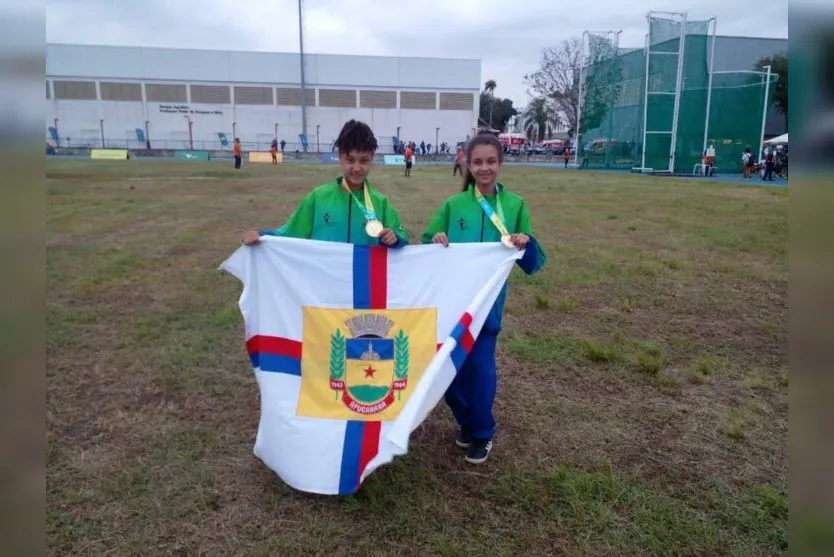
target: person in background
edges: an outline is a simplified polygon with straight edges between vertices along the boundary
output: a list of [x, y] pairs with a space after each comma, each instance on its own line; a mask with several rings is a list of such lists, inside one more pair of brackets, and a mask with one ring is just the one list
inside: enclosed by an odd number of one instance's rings
[[[466, 149], [466, 166], [463, 172], [463, 190], [447, 199], [435, 214], [422, 236], [422, 243], [437, 243], [447, 247], [451, 243], [500, 242], [509, 249], [525, 250], [523, 257], [516, 262], [525, 274], [533, 274], [542, 268], [546, 261], [546, 254], [533, 236], [529, 210], [521, 197], [509, 191], [497, 181], [503, 158], [502, 146], [493, 134], [480, 134], [468, 142]], [[496, 427], [493, 410], [497, 384], [495, 351], [498, 335], [502, 327], [502, 316], [508, 287], [505, 283], [472, 348], [445, 395], [445, 399], [460, 427], [455, 440], [457, 446], [468, 449], [464, 460], [475, 465], [484, 462], [489, 456]]]
[[762, 181], [774, 181], [773, 177], [775, 164], [774, 161], [774, 154], [772, 149], [768, 148], [764, 157], [765, 167], [764, 173], [762, 177]]
[[273, 141], [271, 145], [270, 150], [271, 155], [273, 164], [277, 164], [277, 142]]
[[564, 160], [564, 168], [567, 169], [569, 164], [571, 153], [569, 146], [565, 146], [563, 154]]
[[241, 169], [241, 164], [242, 158], [241, 147], [239, 138], [235, 138], [233, 144], [233, 154], [235, 163], [234, 164], [235, 169]]
[[405, 156], [404, 154], [405, 162], [405, 172], [404, 177], [410, 177], [411, 170], [412, 166], [412, 161], [414, 150], [411, 143], [405, 148]]
[[280, 149], [283, 154], [285, 150], [286, 141], [282, 139], [280, 142]]
[[456, 176], [459, 171], [463, 177], [464, 152], [463, 147], [459, 145], [455, 158], [455, 163], [453, 169], [453, 176]]
[[751, 178], [751, 173], [754, 166], [754, 157], [750, 148], [751, 147], [746, 147], [742, 155], [743, 179], [748, 180]]
[[242, 242], [246, 245], [258, 245], [262, 236], [277, 236], [347, 243], [356, 245], [381, 246], [400, 248], [408, 244], [408, 236], [393, 205], [386, 196], [371, 187], [368, 177], [378, 145], [374, 133], [367, 124], [351, 119], [343, 127], [336, 141], [342, 175], [331, 182], [317, 187], [307, 194], [283, 226], [277, 229], [248, 230], [243, 236]]
[[704, 174], [707, 176], [714, 176], [714, 166], [716, 153], [714, 145], [710, 144], [706, 151], [704, 159], [705, 170]]

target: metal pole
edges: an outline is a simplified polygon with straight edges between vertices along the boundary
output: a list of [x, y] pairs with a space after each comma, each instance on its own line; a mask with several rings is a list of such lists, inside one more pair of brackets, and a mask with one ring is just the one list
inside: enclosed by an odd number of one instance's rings
[[764, 67], [767, 69], [765, 91], [762, 113], [760, 141], [759, 151], [757, 157], [758, 160], [762, 155], [764, 148], [764, 140], [766, 119], [767, 111], [769, 107], [769, 103], [768, 103], [771, 72], [772, 65], [768, 65]]
[[649, 80], [651, 45], [651, 17], [649, 12], [646, 16], [648, 29], [646, 36], [645, 59], [646, 57], [645, 72], [645, 88], [643, 114], [643, 137], [642, 146], [641, 171], [645, 170], [646, 166], [647, 128], [647, 114], [648, 102]]
[[586, 66], [585, 43], [587, 31], [584, 31], [582, 37], [579, 70], [579, 85], [577, 109], [576, 118], [574, 160], [575, 164], [579, 166], [579, 160], [580, 140], [581, 122], [584, 94]]
[[303, 41], [302, 5], [302, 0], [298, 0], [299, 41], [300, 51], [300, 70], [301, 92], [302, 131], [302, 135], [305, 141], [302, 147], [306, 153], [307, 133], [307, 115], [306, 94], [305, 63]]
[[100, 126], [101, 144], [103, 150], [105, 147], [104, 125], [104, 119], [100, 119]]
[[686, 11], [681, 14], [681, 30], [678, 56], [679, 56], [676, 80], [675, 98], [672, 128], [672, 134], [670, 144], [669, 169], [670, 174], [674, 172], [677, 140], [677, 130], [679, 118], [680, 101], [682, 84], [686, 34], [686, 21], [687, 23]]
[[709, 67], [706, 108], [702, 153], [706, 151], [707, 147], [708, 139], [709, 126], [711, 103], [711, 96], [713, 76], [715, 47], [717, 24], [717, 17], [712, 17], [713, 27], [713, 31], [711, 43], [711, 49]]
[[[610, 100], [609, 105], [608, 131], [606, 145], [606, 159], [605, 166], [609, 167], [609, 161], [612, 161], [616, 159], [616, 152], [613, 157], [611, 154], [612, 136], [614, 117], [614, 109], [617, 100], [614, 95], [614, 87], [609, 87]], [[613, 58], [609, 61], [612, 65], [612, 72], [619, 66], [617, 66], [619, 38], [621, 31], [614, 32], [608, 32], [614, 34], [613, 45]]]

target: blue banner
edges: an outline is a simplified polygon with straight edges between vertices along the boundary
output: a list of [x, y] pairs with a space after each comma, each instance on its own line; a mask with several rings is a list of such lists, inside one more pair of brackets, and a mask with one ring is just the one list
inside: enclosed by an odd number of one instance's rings
[[[385, 155], [383, 160], [385, 165], [396, 165], [405, 166], [405, 155]], [[412, 165], [415, 165], [416, 161], [416, 157], [412, 155]]]
[[332, 153], [321, 153], [321, 162], [327, 164], [335, 164], [339, 162], [338, 154]]

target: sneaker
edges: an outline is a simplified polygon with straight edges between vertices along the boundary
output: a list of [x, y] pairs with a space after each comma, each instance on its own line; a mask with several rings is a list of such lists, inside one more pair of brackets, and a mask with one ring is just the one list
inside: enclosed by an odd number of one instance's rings
[[456, 435], [455, 443], [458, 447], [465, 448], [469, 448], [472, 444], [472, 437], [470, 433], [464, 429], [460, 429]]
[[492, 448], [492, 439], [472, 439], [472, 443], [465, 458], [466, 461], [473, 464], [479, 464], [486, 461]]

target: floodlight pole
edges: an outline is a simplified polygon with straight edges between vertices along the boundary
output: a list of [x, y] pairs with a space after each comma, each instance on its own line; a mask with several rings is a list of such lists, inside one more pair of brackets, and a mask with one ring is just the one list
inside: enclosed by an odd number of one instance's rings
[[674, 173], [676, 151], [677, 135], [677, 131], [679, 118], [680, 100], [682, 89], [683, 70], [687, 24], [687, 16], [686, 12], [682, 12], [681, 17], [681, 30], [678, 57], [678, 63], [676, 81], [675, 97], [672, 128], [672, 134], [670, 143], [669, 172]]
[[579, 167], [579, 159], [581, 120], [583, 104], [586, 65], [585, 46], [586, 37], [589, 31], [584, 31], [582, 37], [579, 70], [579, 85], [577, 111], [576, 118], [574, 160], [575, 164]]
[[306, 94], [305, 65], [303, 42], [302, 6], [302, 0], [298, 0], [298, 13], [299, 35], [300, 59], [301, 103], [302, 129], [302, 136], [304, 140], [302, 147], [306, 153], [307, 135], [307, 117]]
[[706, 104], [706, 110], [703, 141], [702, 154], [706, 151], [708, 142], [709, 124], [710, 118], [712, 85], [714, 70], [714, 62], [715, 46], [717, 27], [717, 16], [712, 18], [713, 26], [713, 31], [711, 43], [711, 48], [708, 79], [708, 88]]
[[768, 99], [769, 95], [770, 81], [772, 68], [771, 64], [764, 67], [767, 69], [766, 78], [765, 93], [762, 111], [760, 142], [759, 151], [757, 155], [757, 159], [762, 156], [764, 148], [764, 140], [765, 130], [767, 111], [769, 107]]
[[647, 23], [646, 46], [645, 57], [646, 61], [645, 66], [643, 118], [643, 139], [642, 143], [641, 172], [645, 170], [646, 166], [647, 128], [647, 114], [648, 102], [649, 80], [651, 45], [651, 12], [646, 14]]
[[[609, 167], [609, 160], [613, 162], [616, 158], [616, 153], [612, 158], [611, 154], [612, 140], [612, 134], [614, 118], [614, 110], [617, 100], [613, 93], [614, 87], [609, 87], [610, 94], [609, 105], [608, 131], [607, 135], [605, 156], [606, 158], [606, 167]], [[622, 31], [610, 31], [609, 33], [614, 34], [614, 48], [613, 57], [611, 61], [613, 68], [616, 69], [617, 67], [619, 55], [619, 38]], [[618, 80], [621, 76], [617, 76]]]

